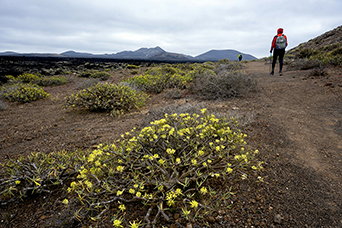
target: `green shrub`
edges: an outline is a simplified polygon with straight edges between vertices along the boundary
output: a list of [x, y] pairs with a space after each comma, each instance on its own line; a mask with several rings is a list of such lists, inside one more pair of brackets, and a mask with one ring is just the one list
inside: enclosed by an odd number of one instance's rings
[[34, 101], [45, 98], [49, 96], [49, 94], [47, 93], [41, 88], [37, 85], [33, 84], [28, 84], [16, 83], [3, 88], [1, 91], [2, 96], [6, 99], [13, 102], [20, 102], [25, 103]]
[[25, 83], [29, 83], [33, 81], [39, 80], [40, 78], [40, 76], [33, 74], [25, 73], [23, 74], [18, 76], [17, 79], [18, 80], [19, 80]]
[[90, 87], [79, 92], [75, 93], [70, 96], [66, 97], [66, 103], [71, 107], [78, 107], [87, 109], [91, 111], [111, 111], [113, 115], [122, 113], [132, 110], [130, 109], [138, 108], [144, 105], [147, 97], [144, 93], [133, 90], [130, 87], [119, 85], [104, 83], [99, 83], [94, 86]]
[[107, 72], [103, 72], [99, 71], [101, 72], [96, 72], [91, 76], [94, 78], [98, 78], [102, 80], [106, 80], [112, 76]]
[[129, 64], [125, 67], [128, 69], [138, 69], [141, 67], [134, 65]]
[[64, 76], [44, 76], [46, 77], [42, 77], [36, 80], [34, 80], [31, 82], [40, 86], [45, 86], [58, 85], [65, 84], [67, 82], [67, 78]]
[[187, 87], [192, 81], [195, 76], [204, 72], [211, 71], [212, 66], [208, 65], [201, 64], [201, 65], [196, 64], [190, 65], [183, 64], [173, 65], [167, 64], [160, 67], [156, 67], [146, 71], [143, 75], [135, 76], [125, 81], [135, 85], [141, 90], [154, 93], [160, 93], [165, 89], [174, 88], [183, 89]]
[[139, 71], [137, 70], [132, 70], [129, 72], [133, 75], [135, 75], [139, 73]]
[[314, 56], [320, 53], [320, 51], [316, 49], [308, 48], [301, 48], [299, 51], [298, 55], [297, 53], [297, 58], [308, 58], [312, 56]]
[[62, 151], [60, 152], [53, 152], [48, 154], [40, 152], [34, 152], [27, 156], [21, 156], [16, 160], [10, 160], [4, 164], [2, 164], [3, 169], [1, 170], [0, 177], [2, 182], [0, 186], [0, 199], [7, 201], [8, 199], [19, 198], [23, 199], [23, 197], [36, 193], [49, 192], [54, 188], [66, 184], [67, 180], [78, 172], [84, 162], [86, 156], [88, 156], [89, 152], [78, 151], [76, 152], [70, 152]]
[[231, 61], [225, 58], [222, 59], [217, 62], [217, 65], [224, 64], [229, 64], [230, 62]]
[[262, 168], [261, 163], [253, 159], [257, 151], [253, 152], [246, 148], [245, 135], [237, 129], [237, 124], [235, 120], [219, 119], [212, 115], [207, 114], [204, 108], [201, 115], [190, 115], [186, 113], [180, 114], [165, 115], [165, 118], [153, 122], [139, 132], [134, 130], [123, 135], [123, 139], [115, 144], [100, 145], [86, 158], [87, 162], [82, 166], [76, 179], [70, 185], [68, 191], [86, 207], [88, 212], [95, 212], [90, 215], [93, 220], [99, 220], [107, 210], [109, 206], [117, 209], [113, 217], [114, 225], [127, 224], [126, 214], [133, 213], [131, 209], [139, 205], [144, 214], [139, 217], [135, 217], [136, 221], [145, 221], [147, 226], [154, 226], [161, 216], [165, 221], [170, 221], [170, 217], [163, 211], [177, 211], [188, 220], [193, 220], [201, 216], [211, 214], [220, 207], [222, 200], [228, 200], [231, 193], [229, 189], [224, 193], [215, 191], [215, 187], [210, 184], [211, 180], [218, 180], [228, 183], [245, 179], [251, 174]]

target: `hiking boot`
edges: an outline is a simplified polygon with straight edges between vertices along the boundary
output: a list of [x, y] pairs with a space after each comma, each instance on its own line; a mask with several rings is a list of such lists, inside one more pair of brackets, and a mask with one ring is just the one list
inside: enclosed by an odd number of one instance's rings
[[274, 75], [274, 71], [273, 70], [270, 74], [270, 75]]
[[279, 76], [282, 76], [283, 74], [281, 70], [279, 73]]

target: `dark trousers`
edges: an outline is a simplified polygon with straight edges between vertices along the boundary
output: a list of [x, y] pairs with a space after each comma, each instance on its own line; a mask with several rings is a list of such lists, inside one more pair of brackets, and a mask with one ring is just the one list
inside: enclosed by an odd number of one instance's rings
[[285, 53], [285, 49], [274, 49], [273, 55], [272, 70], [273, 72], [274, 70], [277, 59], [278, 55], [279, 57], [279, 63], [280, 67], [279, 71], [281, 72], [283, 67], [283, 58]]

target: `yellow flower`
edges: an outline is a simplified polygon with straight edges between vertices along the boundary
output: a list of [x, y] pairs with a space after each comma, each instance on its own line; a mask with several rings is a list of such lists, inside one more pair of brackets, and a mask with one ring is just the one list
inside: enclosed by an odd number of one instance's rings
[[123, 212], [126, 208], [124, 204], [122, 204], [119, 206], [119, 210], [121, 210]]
[[123, 172], [124, 168], [123, 166], [117, 166], [117, 171], [119, 172]]
[[134, 222], [132, 224], [130, 221], [130, 228], [139, 228], [141, 222], [138, 223], [138, 224]]
[[204, 109], [200, 110], [202, 114], [205, 114], [207, 110], [205, 107]]
[[173, 155], [176, 151], [173, 149], [168, 148], [166, 151], [168, 154]]
[[194, 200], [190, 202], [191, 207], [195, 209], [198, 207], [198, 202]]
[[228, 173], [232, 173], [233, 171], [233, 169], [229, 167], [228, 167], [226, 171]]
[[141, 197], [141, 192], [137, 192], [136, 195], [137, 197]]
[[191, 161], [193, 165], [197, 165], [197, 160], [196, 159], [192, 159]]
[[162, 166], [165, 162], [165, 160], [161, 159], [158, 161]]
[[155, 158], [159, 158], [159, 155], [158, 154], [154, 154], [153, 157]]
[[206, 192], [208, 192], [206, 187], [202, 187], [200, 190], [200, 192], [204, 195], [208, 193]]
[[182, 190], [178, 188], [176, 190], [176, 194], [179, 195], [183, 194], [182, 193]]
[[207, 167], [207, 163], [205, 162], [202, 163], [204, 167]]
[[181, 162], [180, 158], [176, 158], [176, 163], [180, 163]]
[[140, 186], [138, 184], [133, 184], [135, 185], [132, 187], [137, 188]]
[[199, 150], [199, 153], [198, 151], [199, 156], [200, 156], [204, 155], [204, 151], [203, 150]]
[[116, 227], [124, 227], [121, 225], [122, 221], [116, 219], [115, 221], [114, 219], [113, 226]]
[[117, 192], [117, 196], [124, 194], [123, 193], [123, 191], [118, 190]]
[[14, 182], [16, 183], [14, 184], [18, 185], [22, 182], [19, 180], [18, 180]]
[[88, 188], [92, 188], [92, 183], [88, 180], [87, 179], [84, 183], [86, 184]]
[[66, 205], [68, 205], [69, 202], [68, 199], [64, 199], [62, 203]]
[[129, 193], [134, 194], [135, 192], [135, 190], [131, 188], [129, 191]]

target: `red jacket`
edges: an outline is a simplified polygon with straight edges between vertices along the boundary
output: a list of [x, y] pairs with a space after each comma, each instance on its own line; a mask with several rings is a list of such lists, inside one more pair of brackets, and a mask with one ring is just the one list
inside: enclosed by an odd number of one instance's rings
[[[272, 50], [276, 48], [276, 40], [278, 35], [279, 36], [283, 35], [282, 33], [278, 33], [277, 36], [276, 35], [273, 39], [271, 48], [270, 52], [274, 51]], [[284, 36], [286, 40], [286, 46], [288, 46], [287, 39], [288, 38], [284, 35]]]

